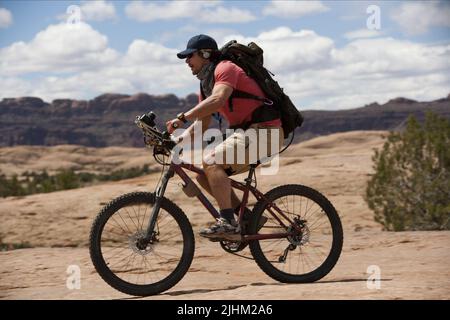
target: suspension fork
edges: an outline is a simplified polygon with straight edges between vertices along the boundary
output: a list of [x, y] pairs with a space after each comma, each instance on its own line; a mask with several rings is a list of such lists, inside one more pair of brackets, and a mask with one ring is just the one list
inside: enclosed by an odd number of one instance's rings
[[161, 184], [157, 189], [155, 193], [155, 201], [154, 206], [151, 213], [149, 222], [146, 231], [145, 240], [150, 241], [153, 235], [155, 226], [159, 213], [161, 206], [161, 202], [163, 198], [168, 182], [174, 175], [174, 170], [171, 165], [167, 171], [163, 176]]

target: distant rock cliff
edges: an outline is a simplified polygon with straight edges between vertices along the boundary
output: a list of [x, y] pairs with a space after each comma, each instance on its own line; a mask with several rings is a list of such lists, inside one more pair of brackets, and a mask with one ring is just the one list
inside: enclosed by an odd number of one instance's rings
[[[152, 110], [158, 115], [157, 121], [162, 128], [166, 120], [174, 117], [178, 112], [187, 110], [196, 104], [198, 99], [195, 93], [181, 99], [173, 95], [165, 95], [155, 96], [141, 93], [136, 95], [104, 94], [88, 101], [82, 100], [58, 99], [49, 104], [36, 97], [6, 98], [0, 102], [0, 146], [76, 144], [96, 147], [113, 146], [143, 146], [142, 135], [133, 122], [136, 116]], [[427, 110], [431, 110], [450, 119], [450, 95], [445, 98], [429, 102], [419, 102], [403, 98], [396, 98], [382, 105], [375, 103], [357, 109], [334, 111], [304, 111], [305, 123], [296, 133], [296, 141], [304, 140], [321, 135], [354, 130], [395, 130], [401, 128], [409, 114], [414, 114], [421, 120]]]
[[115, 145], [126, 146], [135, 146], [142, 145], [142, 135], [133, 122], [136, 116], [152, 110], [158, 115], [161, 126], [164, 120], [173, 117], [182, 110], [186, 110], [193, 106], [198, 100], [197, 95], [190, 95], [181, 100], [174, 95], [153, 96], [146, 94], [137, 94], [132, 96], [115, 94], [105, 94], [88, 101], [63, 99], [54, 100], [51, 104], [45, 102], [38, 98], [26, 97], [11, 99], [4, 99], [0, 103], [0, 146], [76, 144], [99, 147]]
[[450, 95], [444, 98], [428, 102], [418, 102], [413, 100], [402, 98], [391, 99], [387, 103], [380, 105], [377, 103], [373, 103], [360, 108], [335, 111], [304, 111], [305, 122], [303, 126], [297, 131], [296, 135], [299, 140], [305, 140], [316, 136], [329, 134], [339, 132], [358, 130], [398, 130], [403, 128], [409, 115], [414, 115], [419, 121], [423, 121], [427, 111], [432, 111], [444, 117], [450, 119]]

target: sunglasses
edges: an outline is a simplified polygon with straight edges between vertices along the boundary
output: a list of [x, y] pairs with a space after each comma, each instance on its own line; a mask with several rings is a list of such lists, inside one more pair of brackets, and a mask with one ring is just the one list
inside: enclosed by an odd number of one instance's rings
[[186, 54], [186, 59], [188, 59], [192, 58], [195, 52], [191, 53], [187, 55]]

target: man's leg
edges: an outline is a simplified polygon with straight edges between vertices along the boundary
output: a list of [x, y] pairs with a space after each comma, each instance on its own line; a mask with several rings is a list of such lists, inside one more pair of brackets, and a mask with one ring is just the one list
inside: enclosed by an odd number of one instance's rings
[[231, 182], [223, 166], [225, 164], [232, 165], [238, 162], [232, 164], [227, 162], [226, 155], [231, 152], [236, 155], [234, 151], [240, 144], [245, 151], [245, 138], [243, 134], [241, 136], [235, 135], [228, 138], [216, 147], [213, 152], [207, 155], [204, 159], [203, 165], [209, 188], [212, 194], [218, 203], [221, 217], [215, 225], [201, 231], [200, 234], [204, 236], [211, 237], [223, 233], [227, 234], [236, 233], [238, 230], [236, 221], [234, 215], [234, 209], [232, 204], [239, 205], [240, 201], [235, 196], [234, 203], [232, 203], [232, 193]]
[[208, 165], [204, 166], [204, 169], [209, 187], [212, 194], [218, 203], [220, 210], [220, 218], [215, 224], [210, 227], [200, 231], [200, 235], [211, 238], [214, 238], [224, 236], [233, 236], [237, 234], [238, 230], [236, 221], [234, 217], [234, 210], [231, 204], [231, 183], [226, 173], [221, 165], [217, 165]]
[[232, 208], [231, 197], [231, 183], [226, 173], [221, 165], [217, 165], [209, 165], [204, 168], [208, 183], [212, 194], [217, 201], [220, 209], [223, 210]]
[[[197, 175], [196, 178], [197, 182], [211, 195], [214, 196], [210, 187], [209, 184], [207, 177], [204, 175]], [[241, 201], [238, 197], [233, 189], [231, 189], [231, 203], [233, 208], [237, 208], [241, 203]]]

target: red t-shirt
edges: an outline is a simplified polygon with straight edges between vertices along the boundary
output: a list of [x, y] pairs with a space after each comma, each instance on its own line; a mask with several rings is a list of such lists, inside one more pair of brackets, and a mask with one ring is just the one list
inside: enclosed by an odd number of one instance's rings
[[[266, 97], [258, 85], [255, 80], [246, 75], [246, 73], [238, 66], [230, 61], [221, 61], [216, 67], [214, 73], [215, 81], [215, 85], [220, 84], [224, 84], [238, 90], [250, 93], [257, 96]], [[233, 98], [233, 110], [231, 113], [229, 107], [229, 101], [217, 111], [226, 119], [231, 126], [243, 123], [251, 120], [251, 113], [263, 103], [260, 101], [251, 99]], [[269, 126], [281, 126], [281, 120], [279, 119], [278, 119], [260, 123]]]

